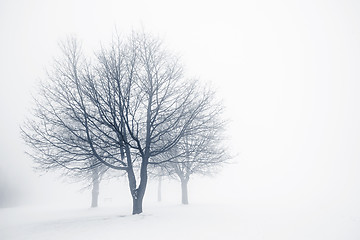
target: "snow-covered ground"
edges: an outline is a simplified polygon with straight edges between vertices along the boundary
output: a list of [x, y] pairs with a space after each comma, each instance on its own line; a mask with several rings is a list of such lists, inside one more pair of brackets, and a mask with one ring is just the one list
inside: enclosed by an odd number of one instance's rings
[[103, 239], [173, 239], [272, 239], [276, 240], [285, 239], [307, 239], [324, 239], [328, 240], [335, 239], [353, 240], [360, 239], [360, 217], [335, 213], [307, 211], [280, 210], [242, 206], [231, 204], [207, 204], [203, 205], [193, 204], [186, 206], [162, 203], [145, 204], [144, 214], [133, 216], [129, 213], [129, 207], [101, 207], [97, 209], [82, 208], [72, 209], [25, 207], [0, 209], [0, 240], [26, 240], [31, 239], [42, 240]]

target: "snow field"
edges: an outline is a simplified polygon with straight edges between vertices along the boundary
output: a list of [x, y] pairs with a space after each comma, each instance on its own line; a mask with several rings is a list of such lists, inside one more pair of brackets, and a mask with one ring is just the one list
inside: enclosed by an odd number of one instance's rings
[[290, 211], [239, 206], [231, 204], [213, 204], [201, 205], [197, 204], [185, 206], [160, 203], [144, 205], [144, 214], [132, 216], [128, 207], [101, 207], [97, 209], [75, 208], [36, 208], [32, 207], [24, 208], [9, 208], [0, 210], [0, 240], [23, 240], [27, 239], [46, 240], [50, 239], [55, 240], [108, 239], [169, 239], [173, 240], [188, 239], [274, 239], [300, 239], [324, 239], [328, 240], [342, 239], [351, 240], [360, 239], [360, 216], [342, 215], [338, 213]]

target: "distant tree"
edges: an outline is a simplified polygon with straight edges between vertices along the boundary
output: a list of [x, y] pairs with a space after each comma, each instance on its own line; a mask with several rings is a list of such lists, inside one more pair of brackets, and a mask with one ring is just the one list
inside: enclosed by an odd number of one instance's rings
[[22, 196], [23, 194], [20, 187], [12, 181], [10, 181], [10, 177], [8, 169], [4, 168], [0, 165], [0, 208], [14, 207], [20, 204], [21, 202]]
[[[95, 167], [91, 167], [89, 170], [85, 171], [84, 170], [80, 171], [69, 171], [69, 175], [70, 175], [77, 181], [82, 180], [86, 184], [85, 188], [91, 188], [91, 208], [95, 208], [98, 207], [98, 202], [100, 190], [100, 184], [103, 179], [105, 174], [108, 172], [109, 168], [104, 165], [99, 165]], [[92, 162], [93, 166], [96, 164]], [[94, 162], [97, 159], [93, 159]]]
[[[100, 188], [100, 184], [103, 179], [104, 179], [105, 175], [109, 170], [109, 168], [103, 165], [96, 165], [93, 163], [93, 167], [89, 167], [89, 169], [85, 170], [74, 170], [64, 169], [60, 166], [58, 167], [62, 168], [62, 176], [68, 178], [72, 179], [73, 181], [82, 183], [84, 187], [83, 186], [82, 190], [86, 190], [91, 189], [91, 208], [95, 208], [98, 207]], [[113, 177], [108, 174], [107, 178]]]
[[182, 201], [181, 199], [182, 204], [188, 204], [188, 184], [191, 175], [197, 174], [206, 175], [211, 175], [217, 172], [229, 158], [225, 147], [222, 142], [224, 135], [224, 129], [225, 123], [221, 118], [223, 108], [221, 104], [215, 102], [214, 97], [215, 93], [210, 91], [204, 91], [208, 102], [202, 112], [194, 122], [196, 125], [200, 126], [196, 132], [190, 132], [181, 139], [173, 149], [159, 156], [159, 158], [167, 162], [167, 163], [160, 166], [158, 175], [167, 176], [178, 179], [181, 183]]
[[92, 194], [91, 207], [97, 207], [98, 201], [99, 185], [103, 174], [107, 171], [108, 167], [104, 166], [94, 157], [90, 147], [86, 139], [86, 133], [83, 127], [83, 120], [80, 115], [79, 104], [81, 100], [80, 89], [75, 88], [74, 81], [79, 81], [80, 69], [86, 66], [77, 41], [69, 38], [67, 41], [60, 44], [63, 55], [63, 60], [62, 58], [55, 60], [54, 67], [51, 72], [48, 72], [48, 77], [50, 81], [41, 83], [39, 94], [35, 100], [35, 107], [33, 111], [34, 119], [28, 119], [21, 128], [21, 132], [24, 139], [34, 151], [28, 153], [35, 161], [37, 170], [48, 172], [49, 171], [60, 171], [62, 176], [70, 177], [76, 181], [86, 182], [92, 189]]
[[168, 177], [167, 171], [164, 169], [161, 168], [166, 166], [166, 164], [162, 164], [160, 165], [150, 165], [148, 173], [149, 177], [155, 181], [157, 181], [157, 201], [160, 202], [162, 201], [162, 185], [163, 179], [164, 177]]
[[[133, 214], [142, 213], [142, 204], [148, 180], [148, 164], [163, 164], [168, 161], [156, 162], [157, 156], [173, 149], [182, 138], [201, 129], [201, 122], [196, 120], [207, 106], [206, 96], [197, 87], [196, 81], [189, 81], [184, 78], [178, 59], [164, 50], [160, 41], [145, 34], [134, 33], [127, 39], [116, 39], [109, 48], [103, 48], [96, 56], [92, 64], [85, 60], [77, 41], [72, 39], [63, 45], [64, 58], [57, 61], [53, 72], [49, 74], [50, 82], [41, 86], [42, 95], [38, 99], [33, 120], [29, 120], [23, 130], [24, 139], [33, 149], [32, 156], [39, 165], [58, 165], [71, 170], [87, 171], [101, 165], [126, 172], [133, 203]], [[89, 159], [96, 159], [90, 166]]]

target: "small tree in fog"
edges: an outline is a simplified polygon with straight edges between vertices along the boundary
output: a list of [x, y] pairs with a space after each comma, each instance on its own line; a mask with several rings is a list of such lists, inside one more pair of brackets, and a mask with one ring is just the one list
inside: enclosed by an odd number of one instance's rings
[[[85, 187], [90, 187], [91, 189], [91, 207], [94, 208], [98, 207], [98, 202], [100, 190], [100, 184], [104, 177], [107, 172], [108, 172], [109, 168], [104, 165], [100, 165], [96, 166], [95, 163], [92, 163], [94, 167], [91, 167], [89, 170], [85, 171], [76, 171], [76, 173], [75, 174], [72, 170], [72, 176], [76, 179], [82, 178], [84, 183], [88, 185]], [[96, 159], [92, 160], [96, 162]]]
[[102, 164], [94, 157], [90, 147], [86, 140], [86, 133], [83, 127], [83, 119], [80, 114], [79, 108], [81, 97], [79, 94], [80, 89], [75, 88], [76, 85], [72, 80], [78, 81], [79, 75], [79, 69], [85, 67], [86, 63], [81, 57], [81, 51], [75, 39], [70, 39], [60, 45], [63, 54], [63, 58], [55, 60], [54, 67], [48, 74], [49, 81], [41, 83], [38, 96], [35, 100], [35, 107], [33, 111], [34, 118], [27, 120], [21, 130], [23, 138], [34, 151], [28, 152], [33, 158], [37, 164], [36, 168], [41, 171], [55, 171], [59, 170], [63, 176], [67, 176], [78, 181], [84, 182], [92, 188], [92, 194], [91, 207], [97, 207], [98, 203], [99, 185], [102, 177], [108, 168]]
[[209, 102], [195, 121], [198, 128], [195, 132], [191, 132], [182, 138], [174, 148], [158, 157], [168, 162], [159, 167], [160, 174], [157, 175], [169, 176], [179, 180], [181, 184], [181, 188], [182, 204], [188, 204], [188, 183], [192, 175], [196, 174], [207, 175], [207, 176], [216, 173], [229, 158], [222, 142], [225, 122], [220, 117], [223, 109], [222, 105], [214, 101], [214, 92], [205, 91]]
[[95, 208], [98, 207], [99, 202], [100, 186], [101, 181], [104, 179], [105, 175], [108, 175], [106, 178], [112, 177], [114, 176], [109, 176], [108, 172], [109, 172], [109, 168], [103, 165], [97, 165], [94, 163], [95, 159], [89, 162], [89, 168], [87, 169], [77, 170], [65, 169], [60, 166], [61, 170], [63, 176], [71, 179], [76, 182], [81, 182], [84, 186], [82, 190], [86, 189], [91, 189], [91, 208]]
[[[133, 203], [133, 214], [142, 213], [142, 204], [148, 180], [148, 164], [165, 164], [168, 160], [158, 162], [156, 156], [160, 155], [172, 150], [185, 136], [196, 133], [202, 123], [196, 120], [203, 113], [207, 106], [207, 97], [197, 86], [196, 81], [189, 81], [184, 78], [178, 59], [164, 50], [160, 41], [144, 34], [133, 33], [128, 39], [117, 39], [107, 48], [101, 49], [91, 64], [86, 61], [76, 40], [72, 39], [63, 46], [64, 57], [57, 61], [53, 72], [49, 74], [49, 83], [41, 86], [42, 95], [38, 97], [33, 120], [29, 120], [23, 131], [24, 140], [33, 148], [32, 156], [39, 165], [56, 165], [73, 170], [86, 171], [100, 165], [126, 172]], [[90, 166], [89, 159], [96, 159]]]

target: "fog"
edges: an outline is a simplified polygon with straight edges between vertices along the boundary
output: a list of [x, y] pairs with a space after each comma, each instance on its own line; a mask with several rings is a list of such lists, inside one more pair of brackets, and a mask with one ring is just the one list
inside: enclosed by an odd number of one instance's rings
[[[0, 82], [0, 182], [1, 194], [6, 194], [7, 206], [26, 204], [74, 203], [86, 206], [90, 204], [90, 194], [88, 190], [78, 191], [83, 185], [75, 184], [52, 173], [34, 172], [32, 160], [24, 154], [25, 147], [21, 139], [19, 126], [29, 114], [32, 94], [36, 95], [38, 80], [45, 77], [45, 70], [59, 51], [57, 43], [68, 35], [75, 34], [89, 52], [110, 40], [115, 31], [126, 34], [133, 29], [142, 29], [160, 37], [171, 51], [180, 55], [185, 65], [186, 74], [210, 83], [215, 87], [226, 108], [225, 117], [230, 120], [227, 131], [229, 148], [235, 157], [215, 178], [196, 177], [189, 182], [190, 202], [236, 203], [240, 205], [277, 211], [320, 209], [324, 211], [360, 214], [359, 162], [360, 126], [359, 90], [360, 38], [359, 1], [177, 1], [67, 1], [0, 1]], [[131, 201], [125, 179], [118, 181], [104, 181], [100, 196], [100, 204], [110, 198], [114, 201]], [[163, 197], [167, 201], [180, 201], [180, 184], [164, 181]], [[157, 183], [151, 182], [144, 201], [156, 200]]]

